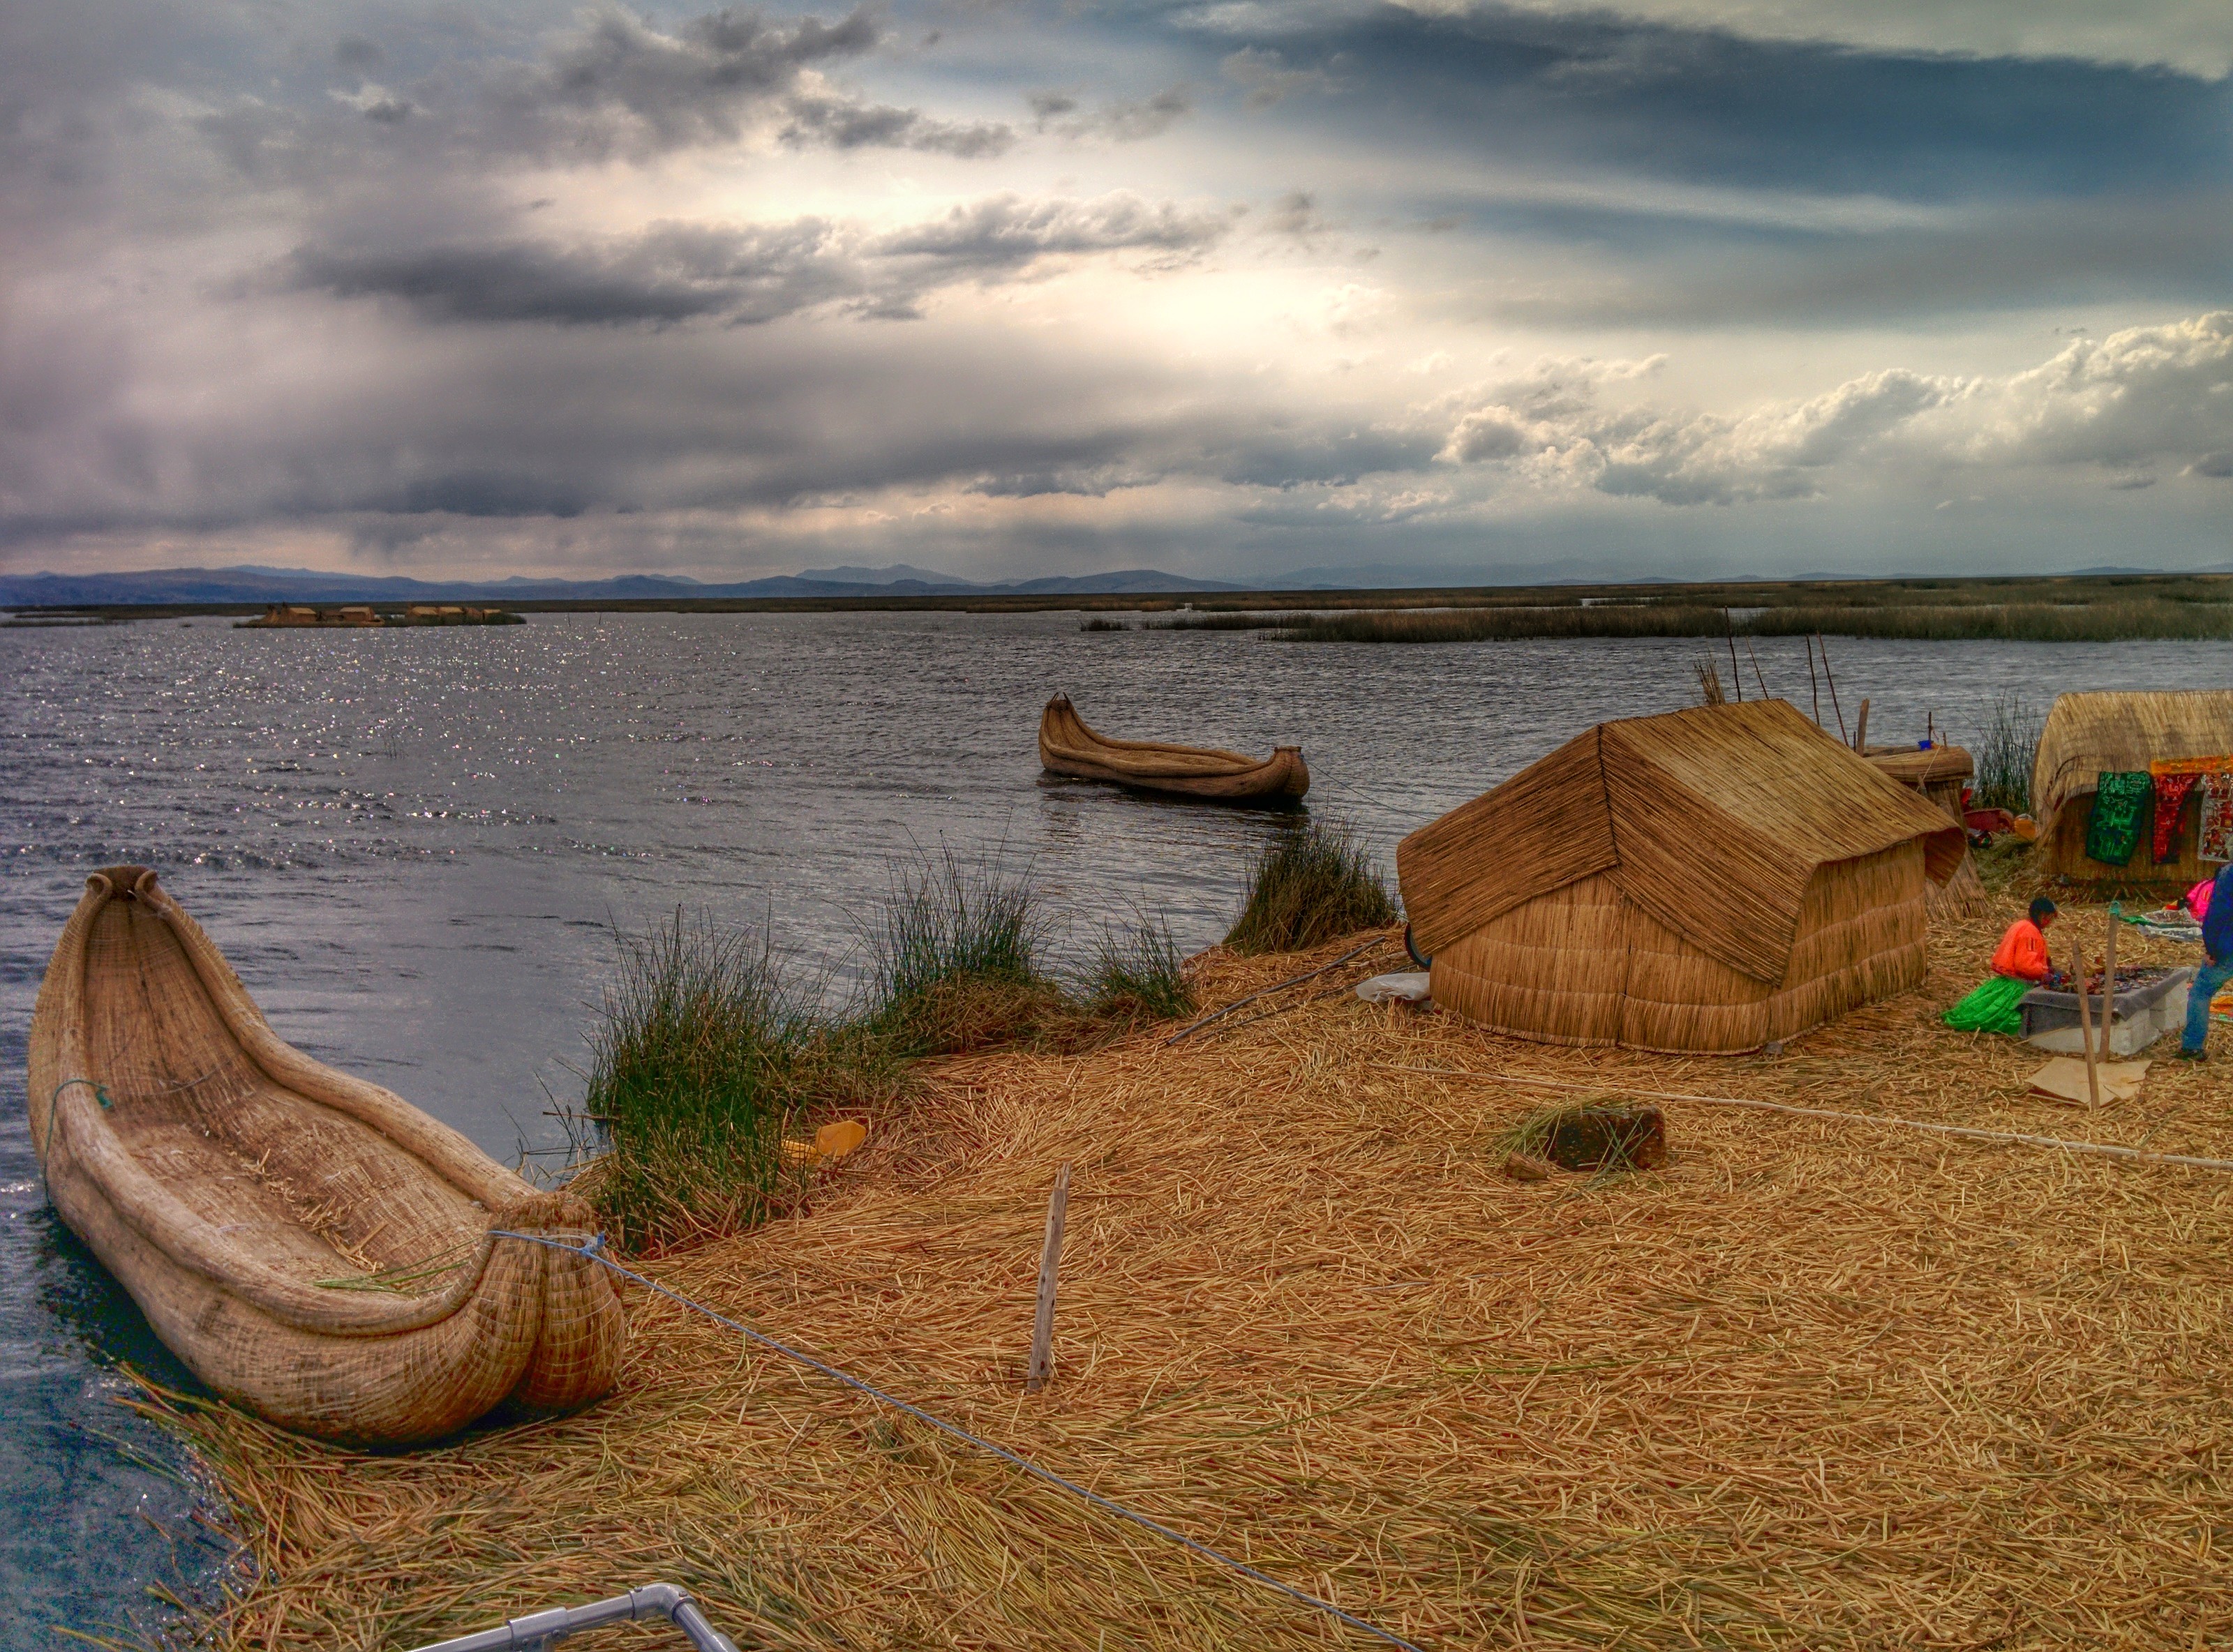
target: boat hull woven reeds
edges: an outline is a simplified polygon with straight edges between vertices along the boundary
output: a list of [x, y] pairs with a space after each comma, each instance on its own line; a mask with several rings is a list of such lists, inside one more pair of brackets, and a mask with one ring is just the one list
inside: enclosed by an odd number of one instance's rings
[[2086, 855], [2085, 844], [2100, 773], [2145, 771], [2152, 763], [2233, 755], [2233, 690], [2183, 693], [2091, 693], [2058, 696], [2041, 730], [2033, 771], [2031, 807], [2040, 823], [2042, 869], [2053, 875], [2087, 881], [2190, 882], [2217, 867], [2196, 859], [2200, 799], [2190, 795], [2180, 823], [2177, 858], [2156, 866], [2144, 846], [2128, 867], [2107, 866]]
[[1159, 743], [1110, 739], [1086, 726], [1066, 696], [1058, 694], [1045, 707], [1038, 735], [1039, 755], [1047, 771], [1065, 777], [1108, 782], [1145, 791], [1225, 803], [1279, 804], [1299, 801], [1309, 790], [1309, 775], [1299, 747], [1279, 746], [1270, 758], [1260, 760], [1236, 752]]
[[500, 1407], [532, 1415], [573, 1409], [610, 1390], [626, 1324], [610, 1277], [594, 1262], [492, 1229], [583, 1240], [592, 1229], [588, 1208], [561, 1193], [538, 1193], [461, 1136], [387, 1090], [322, 1065], [277, 1038], [215, 945], [143, 868], [119, 867], [93, 875], [55, 950], [34, 1012], [29, 1059], [30, 1127], [52, 1201], [63, 1219], [127, 1289], [163, 1343], [217, 1393], [285, 1427], [326, 1438], [368, 1444], [408, 1444], [446, 1435]]
[[1398, 870], [1416, 941], [1430, 956], [1434, 1001], [1497, 1031], [1566, 1045], [1619, 1044], [1668, 1052], [1735, 1053], [1790, 1037], [1922, 980], [1929, 897], [1966, 862], [1965, 835], [1941, 808], [1884, 775], [1780, 701], [1710, 707], [1599, 725], [1398, 845]]
[[[1965, 749], [1956, 746], [1935, 746], [1926, 751], [1872, 752], [1867, 759], [1872, 765], [1934, 804], [1956, 823], [1966, 823], [1965, 795], [1975, 779], [1974, 760]], [[1961, 864], [1943, 884], [1931, 884], [1926, 895], [1928, 908], [1932, 917], [1969, 918], [1982, 915], [1989, 909], [1989, 899], [1965, 845]]]

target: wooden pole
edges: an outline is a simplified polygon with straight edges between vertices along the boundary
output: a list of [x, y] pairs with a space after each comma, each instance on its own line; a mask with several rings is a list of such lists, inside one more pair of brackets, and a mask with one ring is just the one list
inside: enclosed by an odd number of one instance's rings
[[1801, 637], [1806, 650], [1809, 673], [1813, 716], [1819, 728], [1822, 725], [1820, 712], [1820, 686], [1815, 666], [1813, 640], [1807, 637]]
[[1866, 754], [1866, 736], [1871, 702], [1865, 696], [1860, 705], [1853, 741], [1853, 751], [1863, 755]]
[[1820, 651], [1824, 675], [1832, 695], [1834, 712], [1840, 725], [1841, 739], [1849, 739], [1834, 680], [1834, 676], [1827, 659], [1826, 642], [1818, 632], [1814, 638], [1815, 645]]
[[1065, 1220], [1071, 1167], [1067, 1163], [1060, 1167], [1049, 1202], [1038, 1285], [1036, 1312], [1025, 1391], [1038, 1393], [1051, 1378], [1051, 1340], [1055, 1316], [1057, 1278]]
[[1760, 697], [1763, 701], [1770, 697], [1766, 688], [1763, 676], [1758, 663], [1756, 651], [1752, 639], [1748, 634], [1747, 652], [1754, 673], [1756, 684], [1760, 692]]
[[2087, 1067], [2089, 1107], [2099, 1108], [2099, 1086], [2095, 1052], [2093, 1038], [2082, 946], [2074, 924], [2072, 948], [2074, 990], [2078, 993], [2081, 1041]]
[[1743, 702], [1741, 676], [1734, 644], [1733, 623], [1728, 608], [1724, 608], [1725, 629], [1731, 661], [1733, 682], [1739, 704]]
[[2115, 1054], [2112, 1042], [2115, 999], [2117, 994], [2116, 966], [2118, 904], [2113, 901], [2109, 908], [2105, 960], [2105, 988], [2100, 1024], [2100, 1050], [2103, 1062], [2113, 1060]]

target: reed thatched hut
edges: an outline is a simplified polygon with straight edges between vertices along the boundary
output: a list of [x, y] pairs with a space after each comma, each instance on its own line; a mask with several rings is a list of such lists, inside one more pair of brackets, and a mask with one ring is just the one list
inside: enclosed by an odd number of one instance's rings
[[1734, 1053], [1788, 1037], [1864, 1004], [1919, 985], [1924, 971], [1926, 889], [1961, 865], [1965, 836], [1938, 809], [1884, 775], [1782, 700], [1701, 708], [1598, 725], [1489, 792], [1404, 838], [1396, 862], [1416, 945], [1429, 954], [1436, 1003], [1498, 1031], [1566, 1045], [1615, 1044], [1676, 1052]]
[[1965, 749], [1947, 745], [1917, 750], [1872, 748], [1865, 756], [1873, 767], [1940, 809], [1951, 821], [1964, 827], [1965, 841], [1961, 863], [1944, 885], [1932, 885], [1927, 894], [1927, 907], [1931, 916], [1972, 917], [1983, 915], [1989, 905], [1989, 896], [1967, 849], [1966, 805], [1975, 776], [1974, 759]]
[[2042, 728], [2032, 776], [2032, 812], [2040, 823], [2041, 851], [2047, 871], [2069, 879], [2191, 882], [2223, 862], [2199, 858], [2202, 789], [2198, 786], [2182, 801], [2171, 859], [2157, 864], [2152, 853], [2154, 808], [2152, 801], [2142, 819], [2139, 843], [2126, 863], [2109, 864], [2089, 857], [2087, 848], [2100, 775], [2145, 773], [2152, 764], [2233, 757], [2233, 690], [2067, 693], [2057, 698]]

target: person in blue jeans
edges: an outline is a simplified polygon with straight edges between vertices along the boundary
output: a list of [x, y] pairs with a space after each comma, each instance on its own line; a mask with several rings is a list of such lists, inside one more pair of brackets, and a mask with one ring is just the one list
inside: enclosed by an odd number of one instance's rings
[[2203, 944], [2208, 959], [2191, 983], [2180, 1054], [2182, 1059], [2205, 1061], [2211, 1000], [2233, 976], [2233, 862], [2217, 874], [2203, 920]]

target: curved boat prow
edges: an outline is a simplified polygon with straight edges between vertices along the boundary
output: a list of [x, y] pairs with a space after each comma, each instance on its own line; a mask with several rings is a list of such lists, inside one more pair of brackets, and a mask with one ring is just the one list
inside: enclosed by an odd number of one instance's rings
[[164, 1343], [217, 1392], [291, 1429], [355, 1443], [405, 1444], [443, 1436], [503, 1405], [537, 1414], [574, 1408], [602, 1396], [614, 1383], [626, 1321], [610, 1276], [590, 1258], [498, 1232], [585, 1242], [592, 1213], [566, 1194], [537, 1191], [462, 1136], [386, 1089], [319, 1063], [279, 1039], [215, 946], [144, 867], [118, 866], [94, 873], [55, 950], [33, 1014], [29, 1067], [32, 1137], [56, 1211], [128, 1290]]

